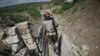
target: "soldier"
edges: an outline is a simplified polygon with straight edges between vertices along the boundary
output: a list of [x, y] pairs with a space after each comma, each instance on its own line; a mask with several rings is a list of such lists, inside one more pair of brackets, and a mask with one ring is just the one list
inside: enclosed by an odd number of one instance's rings
[[43, 25], [44, 30], [45, 28], [45, 33], [48, 38], [50, 44], [52, 44], [54, 48], [54, 50], [57, 54], [61, 51], [58, 50], [59, 42], [58, 31], [57, 33], [58, 30], [57, 29], [59, 25], [57, 22], [58, 21], [54, 19], [49, 12], [45, 12], [43, 16], [44, 16]]
[[58, 25], [56, 20], [54, 20], [53, 16], [52, 18], [49, 12], [45, 12], [44, 14], [44, 18], [43, 25], [46, 31], [46, 35], [48, 36], [51, 43], [55, 43], [57, 39], [57, 34], [58, 36], [57, 32], [57, 29]]

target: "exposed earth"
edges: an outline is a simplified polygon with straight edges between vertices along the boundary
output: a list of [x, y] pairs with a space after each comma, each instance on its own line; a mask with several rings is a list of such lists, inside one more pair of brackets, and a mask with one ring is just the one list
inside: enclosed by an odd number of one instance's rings
[[[99, 8], [100, 4], [100, 1], [98, 0], [86, 0], [85, 2], [75, 5], [74, 7], [69, 10], [67, 10], [64, 14], [60, 16], [61, 15], [56, 15], [57, 19], [59, 20], [61, 25], [63, 26], [61, 27], [65, 30], [64, 31], [73, 42], [73, 43], [79, 47], [79, 48], [83, 48], [81, 47], [85, 45], [88, 47], [89, 47], [89, 51], [87, 55], [85, 56], [98, 56], [100, 55], [99, 51], [100, 53], [100, 6]], [[77, 10], [74, 12], [73, 14], [73, 10]]]

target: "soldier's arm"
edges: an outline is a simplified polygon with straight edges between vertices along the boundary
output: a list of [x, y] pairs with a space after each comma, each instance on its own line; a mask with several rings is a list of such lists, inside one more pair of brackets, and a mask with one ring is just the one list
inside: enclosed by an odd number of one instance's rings
[[55, 25], [57, 29], [59, 25], [57, 19], [54, 19]]

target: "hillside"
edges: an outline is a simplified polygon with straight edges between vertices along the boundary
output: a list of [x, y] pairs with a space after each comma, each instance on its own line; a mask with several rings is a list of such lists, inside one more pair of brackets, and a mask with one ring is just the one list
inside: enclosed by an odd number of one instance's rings
[[[10, 23], [12, 22], [16, 24], [22, 22], [26, 21], [30, 21], [33, 25], [33, 35], [36, 35], [37, 36], [39, 28], [41, 27], [43, 18], [42, 13], [44, 13], [44, 11], [49, 11], [53, 13], [55, 20], [56, 18], [61, 28], [61, 32], [59, 33], [61, 33], [63, 37], [62, 38], [62, 42], [61, 49], [62, 47], [61, 51], [64, 52], [60, 54], [63, 56], [100, 56], [100, 1], [98, 0], [72, 0], [75, 2], [69, 3], [65, 2], [57, 4], [56, 3], [52, 4], [44, 4], [40, 5], [43, 6], [43, 10], [39, 10], [38, 6], [34, 6], [33, 4], [28, 4], [31, 6], [27, 6], [27, 4], [25, 5], [20, 6], [22, 7], [15, 5], [17, 6], [12, 6], [11, 8], [7, 7], [7, 11], [5, 8], [1, 9], [0, 14], [0, 16], [3, 20], [0, 19], [0, 37], [2, 37], [1, 33], [2, 34], [3, 34], [3, 30], [8, 29], [5, 26], [5, 24]], [[52, 56], [53, 54], [53, 50], [51, 55], [51, 52], [50, 55]], [[42, 41], [39, 38], [40, 42]], [[58, 3], [58, 0], [57, 1]], [[79, 2], [76, 2], [77, 1]], [[6, 10], [3, 10], [4, 9]]]
[[[84, 45], [88, 46], [89, 48], [88, 54], [85, 56], [98, 56], [100, 55], [99, 51], [100, 53], [100, 43], [99, 45], [100, 41], [100, 33], [99, 35], [100, 31], [100, 1], [98, 0], [86, 0], [82, 2], [80, 2], [76, 4], [71, 8], [67, 10], [62, 14], [58, 15], [56, 13], [56, 16], [60, 22], [60, 23], [63, 27], [64, 28], [64, 32], [68, 35], [69, 38], [73, 40], [74, 44], [75, 44], [80, 48]], [[56, 5], [55, 7], [57, 7]]]

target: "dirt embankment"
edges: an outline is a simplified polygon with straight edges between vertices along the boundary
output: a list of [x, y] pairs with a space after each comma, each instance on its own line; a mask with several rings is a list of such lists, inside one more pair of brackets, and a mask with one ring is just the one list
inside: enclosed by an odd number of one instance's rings
[[99, 51], [100, 53], [100, 1], [98, 0], [87, 0], [81, 3], [76, 4], [74, 7], [68, 10], [60, 17], [58, 15], [58, 18], [65, 31], [66, 34], [73, 40], [74, 44], [75, 44], [79, 47], [81, 47], [83, 45], [88, 45], [89, 47], [89, 54], [88, 52], [87, 56], [98, 56], [100, 55]]

